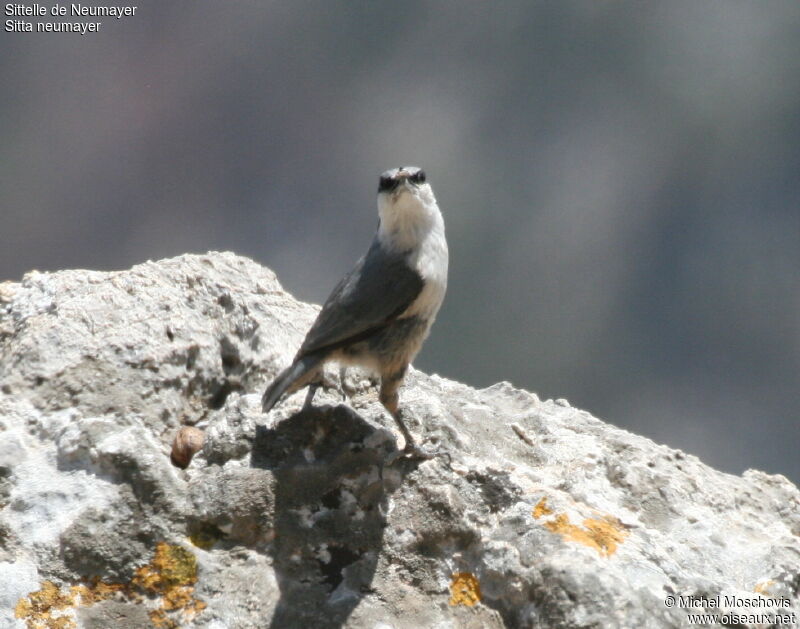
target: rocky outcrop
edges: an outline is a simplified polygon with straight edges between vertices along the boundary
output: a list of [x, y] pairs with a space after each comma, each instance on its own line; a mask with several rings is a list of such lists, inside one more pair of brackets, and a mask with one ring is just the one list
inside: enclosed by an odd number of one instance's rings
[[[719, 613], [707, 626], [768, 626], [775, 615], [798, 614], [800, 582], [800, 492], [784, 478], [750, 470], [741, 477], [716, 472], [690, 456], [605, 424], [562, 400], [548, 401], [504, 383], [480, 390], [413, 370], [401, 395], [416, 436], [449, 453], [424, 463], [396, 456], [399, 438], [365, 373], [329, 374], [333, 386], [318, 393], [313, 407], [302, 409], [302, 391], [265, 416], [260, 411], [260, 392], [271, 377], [290, 360], [317, 309], [285, 294], [271, 271], [227, 252], [145, 263], [123, 272], [28, 273], [21, 283], [0, 283], [0, 626], [108, 628], [158, 627], [249, 628], [363, 627], [373, 629], [435, 627], [688, 627], [688, 613]], [[202, 446], [184, 471], [170, 463], [170, 447], [181, 425], [204, 430]]]

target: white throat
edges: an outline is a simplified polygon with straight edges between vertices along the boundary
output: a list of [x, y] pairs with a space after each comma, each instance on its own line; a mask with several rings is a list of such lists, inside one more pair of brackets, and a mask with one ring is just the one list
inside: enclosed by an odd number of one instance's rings
[[410, 190], [401, 185], [399, 191], [378, 195], [378, 210], [380, 218], [378, 237], [383, 247], [395, 251], [412, 251], [419, 247], [431, 232], [439, 231], [444, 238], [443, 219], [430, 186], [426, 185], [417, 190]]
[[443, 300], [447, 285], [448, 253], [443, 219], [430, 186], [425, 184], [417, 190], [379, 195], [378, 201], [380, 218], [378, 237], [382, 246], [389, 250], [408, 254], [408, 263], [418, 272], [425, 282], [425, 287], [415, 302], [401, 316], [419, 315], [428, 322], [428, 326], [432, 323]]

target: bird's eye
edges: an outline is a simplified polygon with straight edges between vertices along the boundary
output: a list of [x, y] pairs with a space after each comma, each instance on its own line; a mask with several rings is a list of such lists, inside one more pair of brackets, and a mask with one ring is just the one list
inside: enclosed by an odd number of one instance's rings
[[391, 177], [385, 176], [380, 178], [379, 183], [379, 192], [385, 192], [390, 191], [397, 187], [399, 182]]
[[409, 177], [411, 181], [416, 184], [421, 184], [425, 183], [426, 179], [426, 175], [425, 175], [424, 171], [420, 170]]

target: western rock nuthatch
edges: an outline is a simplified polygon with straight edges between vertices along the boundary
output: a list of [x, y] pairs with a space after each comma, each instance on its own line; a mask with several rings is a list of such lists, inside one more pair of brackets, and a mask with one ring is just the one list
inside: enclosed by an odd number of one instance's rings
[[443, 220], [431, 187], [427, 182], [425, 173], [416, 166], [387, 170], [381, 175], [378, 190], [379, 227], [368, 251], [338, 284], [327, 299], [290, 366], [280, 373], [267, 389], [262, 400], [263, 412], [268, 412], [285, 393], [292, 393], [307, 385], [313, 385], [306, 402], [311, 402], [325, 362], [335, 361], [343, 365], [358, 365], [375, 372], [381, 379], [380, 400], [395, 419], [406, 441], [405, 451], [416, 456], [426, 456], [415, 444], [403, 420], [398, 397], [398, 391], [410, 363], [419, 351], [441, 306], [446, 290], [448, 263], [448, 253]]

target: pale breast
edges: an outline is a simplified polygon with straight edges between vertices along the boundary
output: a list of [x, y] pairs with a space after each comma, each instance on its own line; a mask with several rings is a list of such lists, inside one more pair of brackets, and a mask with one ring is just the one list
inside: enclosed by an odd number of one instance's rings
[[429, 231], [415, 253], [410, 257], [409, 261], [425, 282], [423, 289], [417, 298], [401, 316], [406, 317], [415, 315], [427, 320], [429, 325], [432, 323], [443, 301], [447, 285], [448, 257], [447, 245], [442, 227]]

